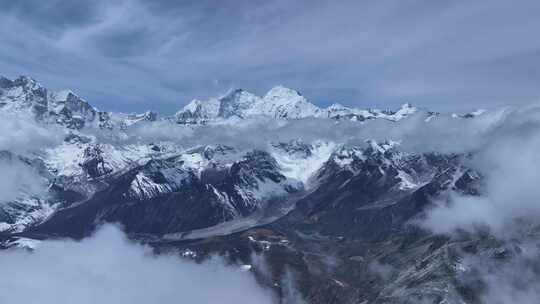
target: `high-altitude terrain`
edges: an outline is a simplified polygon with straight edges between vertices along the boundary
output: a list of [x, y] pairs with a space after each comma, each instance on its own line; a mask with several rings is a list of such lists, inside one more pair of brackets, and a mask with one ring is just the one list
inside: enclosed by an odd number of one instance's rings
[[[458, 237], [435, 234], [418, 224], [435, 201], [443, 201], [451, 193], [470, 196], [480, 195], [484, 175], [469, 165], [474, 152], [447, 149], [437, 150], [420, 144], [419, 137], [440, 120], [464, 124], [484, 117], [482, 111], [457, 115], [435, 113], [406, 104], [396, 110], [359, 109], [336, 104], [323, 108], [316, 106], [298, 92], [281, 86], [275, 87], [261, 97], [240, 89], [206, 101], [194, 100], [172, 116], [161, 116], [153, 112], [129, 114], [100, 111], [72, 91], [52, 92], [28, 76], [15, 79], [0, 78], [0, 119], [25, 122], [47, 134], [47, 143], [31, 143], [23, 149], [9, 149], [9, 145], [1, 145], [0, 162], [32, 177], [14, 195], [0, 204], [0, 225], [1, 247], [38, 247], [41, 240], [53, 238], [85, 238], [103, 223], [119, 223], [131, 239], [152, 246], [157, 254], [171, 253], [200, 262], [213, 255], [224, 256], [232, 264], [248, 268], [262, 285], [275, 290], [286, 301], [286, 285], [290, 283], [307, 303], [425, 303], [479, 303], [482, 290], [482, 282], [464, 283], [463, 276], [473, 277], [461, 263], [463, 255], [473, 254], [502, 260], [519, 252], [519, 247], [510, 247], [489, 235], [462, 234]], [[449, 147], [457, 139], [448, 135]]]

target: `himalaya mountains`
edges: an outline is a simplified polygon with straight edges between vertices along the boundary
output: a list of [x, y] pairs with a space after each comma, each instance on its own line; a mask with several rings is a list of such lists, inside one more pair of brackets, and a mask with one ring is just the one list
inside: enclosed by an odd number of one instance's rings
[[18, 156], [6, 151], [8, 159], [20, 157], [27, 167], [29, 161], [39, 163], [41, 178], [50, 184], [48, 192], [60, 191], [46, 198], [22, 195], [17, 201], [5, 203], [2, 225], [6, 231], [21, 231], [36, 224], [62, 209], [54, 207], [73, 203], [70, 199], [55, 201], [67, 191], [69, 197], [86, 198], [98, 189], [97, 179], [121, 178], [122, 183], [115, 181], [114, 187], [127, 183], [127, 188], [120, 193], [123, 198], [150, 200], [168, 193], [176, 193], [187, 183], [205, 190], [196, 192], [202, 197], [190, 198], [198, 208], [206, 201], [216, 200], [205, 219], [184, 219], [178, 225], [184, 228], [185, 222], [194, 221], [190, 228], [205, 228], [205, 222], [215, 224], [252, 213], [262, 201], [262, 197], [299, 191], [312, 176], [332, 153], [339, 153], [335, 143], [327, 142], [304, 143], [300, 140], [284, 142], [269, 142], [269, 151], [252, 150], [218, 144], [183, 147], [178, 140], [126, 142], [118, 139], [129, 135], [129, 129], [142, 124], [163, 126], [163, 130], [172, 125], [188, 130], [209, 124], [233, 124], [241, 120], [264, 117], [277, 120], [296, 120], [307, 118], [359, 121], [380, 118], [391, 121], [397, 121], [418, 111], [407, 103], [397, 112], [354, 109], [335, 104], [323, 109], [312, 104], [296, 91], [282, 87], [275, 87], [262, 98], [242, 90], [234, 90], [222, 97], [205, 101], [194, 100], [172, 117], [158, 118], [157, 113], [125, 114], [100, 111], [71, 91], [51, 92], [31, 78], [23, 76], [13, 80], [5, 78], [0, 79], [0, 112], [16, 117], [24, 115], [34, 118], [37, 123], [45, 127], [56, 126], [54, 132], [60, 134], [64, 139], [50, 148], [33, 150], [30, 155]]
[[315, 118], [328, 118], [339, 119], [341, 118], [361, 121], [366, 119], [383, 118], [396, 121], [416, 111], [410, 104], [404, 104], [402, 108], [396, 112], [373, 110], [362, 110], [351, 108], [338, 104], [334, 104], [326, 108], [320, 108], [311, 103], [297, 91], [280, 86], [273, 88], [262, 98], [253, 94], [240, 89], [234, 90], [220, 98], [211, 99], [207, 101], [194, 100], [187, 105], [175, 115], [177, 122], [182, 123], [202, 123], [213, 122], [226, 119], [237, 118], [241, 119], [259, 116], [265, 116], [277, 119], [299, 119], [312, 117]]
[[[151, 245], [157, 253], [171, 253], [200, 261], [217, 254], [228, 257], [232, 263], [249, 265], [261, 284], [283, 296], [282, 277], [290, 270], [298, 275], [294, 282], [308, 303], [414, 303], [419, 300], [476, 303], [478, 290], [462, 286], [458, 279], [460, 259], [456, 247], [473, 246], [477, 251], [492, 250], [497, 245], [441, 238], [410, 224], [421, 219], [425, 211], [452, 193], [477, 197], [482, 190], [483, 174], [470, 166], [471, 153], [460, 152], [451, 146], [441, 150], [412, 149], [407, 145], [426, 138], [425, 129], [439, 130], [436, 136], [454, 140], [443, 123], [474, 124], [483, 119], [483, 112], [452, 116], [425, 111], [406, 104], [396, 111], [362, 110], [335, 104], [327, 108], [317, 107], [296, 91], [282, 87], [274, 87], [263, 98], [242, 90], [233, 90], [224, 96], [206, 101], [194, 100], [171, 117], [159, 117], [156, 113], [126, 114], [100, 111], [71, 91], [51, 92], [31, 78], [21, 77], [14, 80], [0, 78], [0, 115], [3, 120], [15, 122], [4, 127], [31, 131], [16, 136], [27, 136], [36, 140], [15, 149], [14, 143], [1, 145], [0, 164], [8, 172], [23, 172], [25, 180], [10, 187], [18, 190], [9, 197], [0, 197], [0, 246], [35, 248], [44, 239], [63, 237], [84, 238], [104, 223], [119, 223], [131, 239]], [[374, 272], [372, 266], [384, 261], [393, 271]], [[264, 271], [256, 265], [254, 255], [263, 256], [268, 264]]]
[[[360, 120], [380, 118], [396, 121], [417, 111], [409, 104], [405, 104], [396, 112], [376, 110], [362, 110], [348, 107], [338, 104], [334, 104], [326, 108], [320, 108], [311, 103], [297, 91], [280, 86], [271, 89], [264, 97], [260, 97], [241, 89], [232, 90], [221, 98], [213, 98], [207, 101], [193, 100], [172, 117], [166, 117], [180, 124], [201, 124], [211, 122], [217, 122], [235, 118], [240, 119], [263, 116], [279, 119], [299, 119], [307, 117]], [[85, 127], [111, 128], [115, 126], [122, 128], [141, 120], [154, 121], [158, 119], [156, 112], [126, 115], [100, 111], [71, 91], [51, 92], [33, 79], [26, 76], [22, 76], [16, 79], [11, 80], [4, 77], [0, 78], [0, 104], [3, 111], [31, 111], [37, 119], [49, 122], [56, 122], [72, 129], [80, 129]]]

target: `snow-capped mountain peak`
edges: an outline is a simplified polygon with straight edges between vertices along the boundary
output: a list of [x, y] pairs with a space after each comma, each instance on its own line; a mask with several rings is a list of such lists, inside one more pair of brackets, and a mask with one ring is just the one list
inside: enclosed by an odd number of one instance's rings
[[346, 110], [350, 110], [349, 108], [345, 106], [340, 103], [333, 103], [333, 104], [327, 107], [326, 110], [331, 111], [337, 111]]
[[40, 85], [37, 81], [27, 76], [21, 76], [13, 80], [3, 77], [0, 78], [0, 109], [12, 112], [26, 111], [31, 113], [38, 117], [43, 116], [47, 111], [48, 98], [49, 98], [47, 90]]
[[71, 125], [76, 128], [82, 128], [87, 123], [89, 123], [95, 120], [98, 111], [86, 101], [82, 99], [70, 90], [65, 90], [58, 93], [52, 93], [48, 107], [51, 115], [59, 116], [55, 119], [59, 122]]
[[220, 102], [219, 107], [218, 116], [222, 118], [237, 117], [242, 118], [261, 114], [261, 98], [251, 93], [241, 89], [236, 89], [231, 91], [227, 94], [219, 99]]
[[272, 88], [268, 91], [264, 97], [264, 100], [278, 104], [293, 103], [299, 101], [308, 101], [301, 94], [301, 93], [295, 90], [279, 85]]
[[38, 82], [32, 78], [27, 76], [21, 76], [13, 80], [4, 77], [0, 77], [0, 112], [7, 113], [23, 113], [31, 115], [38, 121], [51, 124], [58, 124], [71, 129], [81, 129], [85, 127], [97, 127], [105, 129], [112, 129], [116, 127], [122, 128], [143, 121], [153, 121], [157, 120], [157, 113], [149, 111], [139, 114], [128, 114], [105, 112], [101, 112], [85, 100], [70, 90], [63, 90], [56, 92], [51, 91], [44, 87]]
[[28, 89], [35, 89], [41, 87], [41, 85], [34, 79], [28, 76], [22, 75], [17, 78], [13, 80], [11, 80], [5, 77], [0, 77], [0, 88], [6, 89], [16, 87], [22, 87]]
[[283, 120], [291, 120], [311, 117], [316, 118], [327, 118], [357, 121], [380, 118], [395, 121], [402, 119], [417, 112], [416, 108], [407, 102], [398, 111], [366, 110], [348, 107], [337, 102], [326, 108], [320, 108], [312, 103], [298, 91], [280, 85], [272, 88], [262, 97], [256, 95], [241, 89], [230, 90], [227, 94], [219, 98], [212, 98], [207, 101], [193, 100], [175, 115], [176, 121], [181, 124], [203, 124], [211, 122], [217, 122], [231, 118], [238, 118], [243, 119], [252, 117], [263, 116]]
[[401, 106], [401, 108], [393, 115], [398, 119], [400, 119], [406, 116], [411, 115], [417, 112], [417, 108], [415, 107], [410, 103], [406, 103]]
[[281, 86], [276, 86], [269, 91], [263, 98], [265, 112], [274, 118], [285, 119], [295, 119], [309, 117], [314, 117], [320, 115], [321, 109], [308, 101], [308, 100], [297, 91]]
[[[202, 124], [244, 119], [262, 116], [280, 120], [293, 120], [311, 117], [321, 119], [329, 118], [340, 120], [362, 121], [368, 119], [380, 118], [395, 121], [400, 120], [418, 111], [409, 103], [404, 104], [398, 111], [364, 110], [345, 106], [337, 103], [325, 108], [321, 108], [312, 103], [298, 91], [280, 85], [274, 87], [261, 97], [242, 89], [235, 89], [218, 98], [211, 98], [205, 101], [195, 99], [185, 106], [175, 114], [174, 121], [181, 124]], [[107, 129], [122, 128], [144, 121], [157, 121], [157, 113], [149, 112], [141, 114], [129, 114], [101, 112], [71, 90], [65, 90], [57, 92], [51, 92], [29, 76], [22, 76], [12, 80], [5, 78], [0, 78], [0, 110], [14, 112], [26, 111], [41, 121], [59, 124], [71, 129], [81, 129], [85, 127], [97, 127]]]
[[54, 93], [53, 94], [54, 98], [59, 101], [65, 101], [73, 95], [73, 96], [77, 96], [72, 90], [68, 89], [65, 89], [58, 92]]
[[321, 109], [311, 103], [297, 91], [281, 86], [273, 87], [263, 98], [242, 89], [235, 89], [230, 91], [220, 98], [214, 98], [207, 101], [193, 100], [175, 115], [177, 122], [184, 124], [205, 123], [222, 119], [235, 118], [246, 118], [260, 116], [266, 116], [279, 119], [295, 119], [307, 117], [318, 116], [321, 111]]
[[220, 101], [214, 98], [207, 101], [203, 101], [196, 99], [193, 100], [182, 109], [175, 114], [175, 119], [178, 123], [185, 124], [194, 124], [205, 123], [209, 121], [217, 118], [219, 111]]
[[27, 76], [21, 76], [13, 80], [2, 78], [0, 80], [0, 108], [2, 111], [15, 112], [28, 112], [33, 115], [36, 119], [49, 122], [55, 122], [74, 129], [82, 128], [87, 122], [91, 122], [96, 118], [97, 110], [88, 103], [71, 91], [67, 90], [56, 93], [49, 91], [35, 80]]
[[487, 111], [484, 109], [477, 109], [475, 111], [463, 114], [459, 114], [453, 113], [452, 116], [454, 118], [473, 118], [481, 115], [485, 113]]

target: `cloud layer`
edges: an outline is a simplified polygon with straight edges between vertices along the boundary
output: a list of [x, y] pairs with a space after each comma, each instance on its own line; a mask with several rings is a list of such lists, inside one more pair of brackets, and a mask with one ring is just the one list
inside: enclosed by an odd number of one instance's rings
[[40, 196], [46, 193], [48, 182], [37, 170], [39, 166], [33, 166], [23, 161], [21, 157], [30, 156], [34, 153], [48, 147], [61, 143], [62, 137], [62, 133], [53, 126], [47, 126], [37, 123], [32, 117], [25, 115], [10, 115], [0, 113], [0, 183], [0, 203], [9, 202], [22, 197]]
[[342, 1], [338, 4], [326, 1], [239, 1], [232, 3], [209, 1], [192, 2], [123, 0], [119, 1], [80, 1], [75, 5], [65, 1], [30, 1], [6, 3], [0, 13], [0, 34], [2, 45], [0, 52], [0, 70], [9, 76], [29, 74], [56, 88], [69, 86], [104, 109], [131, 111], [149, 108], [171, 113], [191, 99], [217, 95], [232, 87], [243, 87], [260, 94], [278, 83], [298, 89], [320, 104], [337, 101], [360, 106], [394, 107], [408, 100], [435, 109], [485, 107], [504, 104], [526, 103], [537, 99], [540, 94], [537, 84], [540, 74], [537, 63], [540, 59], [540, 45], [535, 35], [540, 23], [537, 17], [540, 7], [538, 1], [528, 0], [518, 2], [499, 0], [487, 2], [453, 1], [446, 2], [412, 1]]
[[540, 272], [539, 255], [540, 241], [538, 230], [540, 219], [540, 191], [538, 184], [540, 177], [540, 108], [535, 106], [507, 112], [502, 120], [479, 138], [471, 163], [483, 176], [484, 183], [478, 196], [463, 196], [453, 193], [448, 200], [440, 202], [433, 208], [427, 211], [426, 217], [420, 224], [435, 233], [454, 236], [459, 232], [467, 231], [473, 237], [477, 231], [488, 232], [492, 239], [479, 241], [479, 250], [473, 254], [465, 253], [458, 269], [458, 278], [464, 287], [479, 292], [480, 303], [526, 303], [537, 303], [540, 296]]
[[0, 128], [1, 132], [0, 137], [0, 151], [4, 150], [19, 154], [26, 154], [37, 151], [44, 148], [52, 146], [61, 142], [62, 140], [62, 135], [61, 130], [52, 125], [38, 124], [32, 116], [23, 114], [7, 113], [0, 112]]
[[47, 180], [38, 174], [35, 169], [14, 157], [5, 158], [3, 154], [0, 158], [0, 204], [7, 202], [10, 202], [22, 197], [43, 196], [46, 192], [48, 184]]
[[428, 212], [424, 225], [437, 233], [452, 233], [459, 229], [474, 231], [478, 228], [487, 227], [498, 236], [511, 237], [517, 220], [526, 220], [535, 223], [540, 222], [540, 190], [537, 183], [540, 178], [540, 157], [537, 152], [540, 148], [540, 107], [529, 107], [509, 112], [489, 133], [479, 134], [482, 139], [478, 138], [476, 153], [473, 157], [471, 165], [485, 176], [485, 185], [480, 196], [466, 197], [455, 194], [448, 203], [442, 203], [437, 207]]
[[119, 303], [222, 303], [226, 304], [247, 303], [273, 303], [274, 299], [272, 294], [258, 286], [250, 273], [242, 272], [236, 268], [224, 266], [220, 260], [214, 260], [200, 264], [184, 261], [172, 256], [154, 256], [150, 249], [127, 241], [121, 231], [113, 226], [105, 226], [92, 237], [78, 242], [68, 240], [48, 241], [42, 242], [33, 253], [22, 251], [0, 251], [1, 284], [0, 302], [5, 303], [51, 304], [92, 303], [114, 304]]
[[[318, 140], [332, 142], [340, 144], [364, 146], [367, 139], [382, 142], [389, 140], [400, 142], [400, 149], [405, 151], [421, 153], [425, 152], [458, 153], [474, 152], [498, 136], [498, 131], [501, 126], [506, 124], [516, 110], [508, 108], [486, 113], [473, 119], [457, 119], [447, 115], [442, 115], [426, 123], [427, 112], [421, 111], [398, 122], [394, 122], [382, 119], [368, 120], [361, 124], [357, 122], [343, 120], [338, 122], [331, 119], [307, 119], [286, 121], [278, 121], [273, 119], [261, 117], [239, 121], [234, 125], [205, 125], [192, 128], [163, 121], [145, 125], [139, 125], [127, 130], [128, 136], [114, 139], [125, 143], [140, 142], [173, 141], [186, 147], [192, 147], [198, 145], [230, 145], [237, 148], [252, 149], [256, 148], [263, 149], [268, 148], [268, 143], [287, 142], [300, 139], [308, 144]], [[102, 138], [106, 141], [111, 138]]]

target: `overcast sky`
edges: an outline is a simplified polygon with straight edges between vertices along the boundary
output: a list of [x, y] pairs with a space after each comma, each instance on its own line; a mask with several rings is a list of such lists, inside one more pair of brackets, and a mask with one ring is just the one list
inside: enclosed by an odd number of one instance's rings
[[290, 1], [286, 0], [236, 1], [57, 1], [1, 1], [0, 6], [0, 74], [11, 77], [26, 73], [53, 89], [71, 88], [99, 108], [105, 110], [137, 111], [151, 109], [167, 113], [173, 112], [194, 98], [204, 99], [238, 87], [260, 94], [279, 84], [297, 89], [315, 103], [325, 106], [335, 101], [361, 107], [395, 107], [405, 102], [442, 111], [492, 107], [511, 104], [525, 104], [540, 100], [540, 1], [407, 1]]

